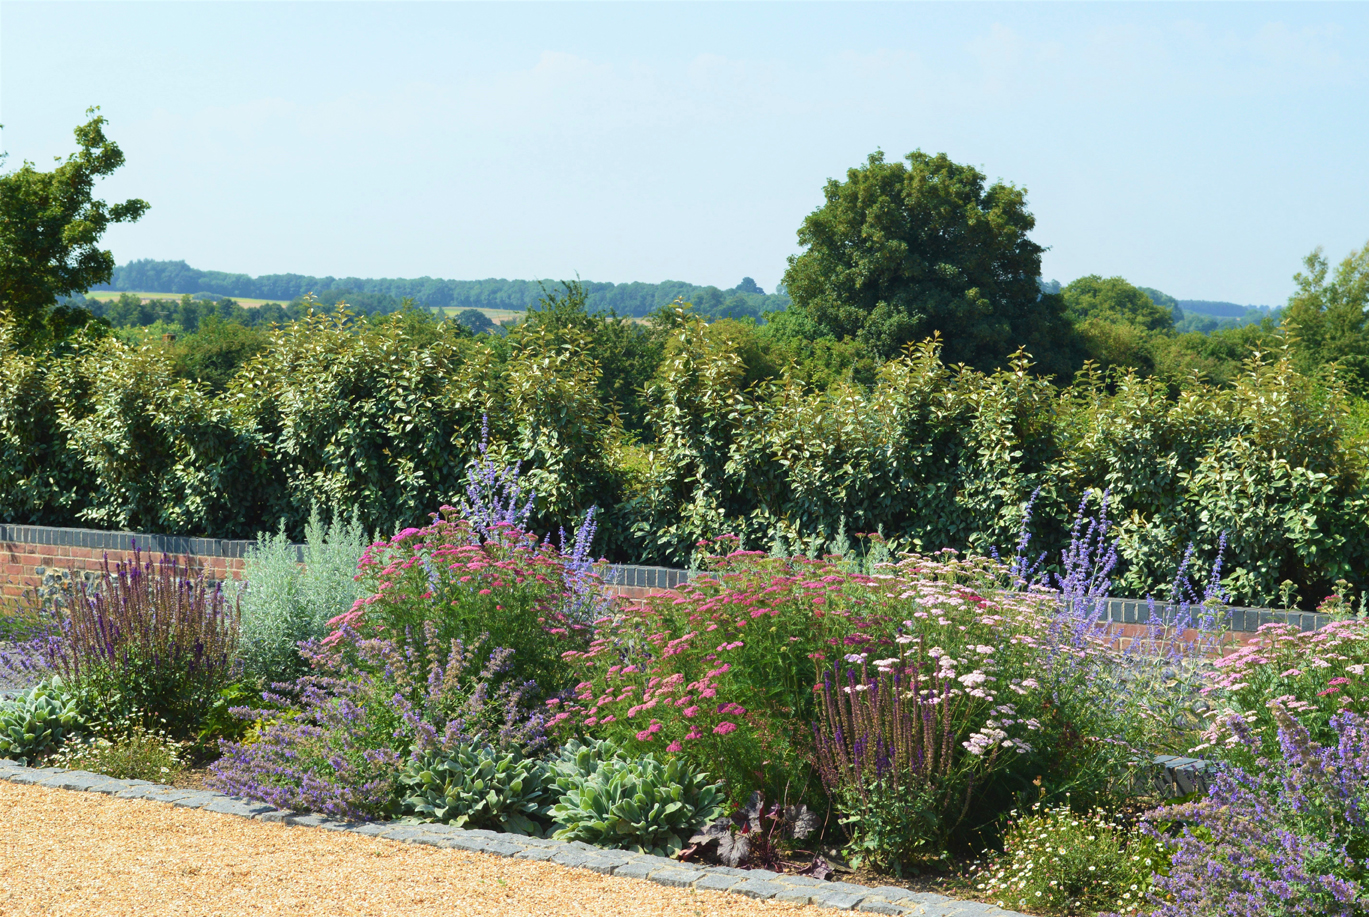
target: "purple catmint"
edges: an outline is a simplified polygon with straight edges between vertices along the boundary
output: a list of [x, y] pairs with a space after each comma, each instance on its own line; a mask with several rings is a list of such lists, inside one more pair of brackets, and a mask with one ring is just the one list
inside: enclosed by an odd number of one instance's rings
[[[1170, 849], [1168, 874], [1157, 876], [1152, 894], [1156, 917], [1244, 917], [1251, 914], [1277, 914], [1292, 917], [1360, 917], [1369, 911], [1369, 900], [1364, 887], [1369, 846], [1369, 731], [1363, 718], [1347, 711], [1332, 718], [1337, 740], [1325, 746], [1314, 743], [1306, 729], [1275, 700], [1269, 706], [1279, 725], [1280, 757], [1258, 759], [1253, 769], [1225, 766], [1213, 776], [1206, 798], [1161, 808], [1146, 815], [1146, 830]], [[1254, 754], [1259, 742], [1243, 722], [1231, 722], [1231, 731]]]
[[[300, 649], [313, 668], [311, 674], [262, 694], [264, 700], [283, 711], [267, 720], [254, 743], [223, 742], [223, 757], [211, 767], [211, 784], [219, 790], [283, 806], [352, 819], [382, 818], [396, 811], [399, 772], [411, 756], [474, 742], [535, 752], [547, 743], [542, 715], [530, 709], [534, 684], [492, 683], [510, 669], [512, 650], [483, 651], [484, 638], [440, 648], [431, 629], [421, 651], [412, 639], [402, 646], [390, 639], [365, 639], [347, 627], [342, 640], [329, 647], [309, 642]], [[233, 713], [248, 719], [262, 718], [264, 711], [239, 707]]]

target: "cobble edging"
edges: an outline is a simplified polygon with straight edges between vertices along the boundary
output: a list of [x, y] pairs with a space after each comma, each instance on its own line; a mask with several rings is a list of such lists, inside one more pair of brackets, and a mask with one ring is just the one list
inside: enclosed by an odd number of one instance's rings
[[925, 917], [1025, 917], [1017, 913], [982, 903], [963, 901], [886, 886], [872, 888], [843, 882], [826, 882], [803, 876], [686, 863], [665, 858], [597, 847], [579, 841], [569, 842], [438, 824], [362, 823], [339, 821], [322, 815], [300, 813], [210, 791], [179, 789], [140, 780], [119, 780], [95, 773], [57, 768], [32, 768], [0, 757], [0, 780], [72, 791], [99, 793], [125, 799], [142, 799], [267, 822], [326, 830], [343, 831], [405, 843], [412, 843], [506, 857], [544, 861], [610, 875], [642, 879], [671, 887], [721, 891], [756, 898], [879, 914]]

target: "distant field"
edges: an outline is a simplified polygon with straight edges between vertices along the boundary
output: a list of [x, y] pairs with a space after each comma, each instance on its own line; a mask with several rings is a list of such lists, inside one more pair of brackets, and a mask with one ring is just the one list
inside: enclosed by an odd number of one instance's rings
[[[147, 302], [151, 300], [171, 300], [178, 301], [182, 295], [173, 293], [143, 292], [127, 291], [134, 295], [140, 297], [143, 302]], [[93, 291], [86, 294], [87, 298], [108, 302], [119, 299], [126, 291]], [[274, 302], [285, 306], [288, 301], [233, 297], [228, 297], [245, 307], [254, 307]]]
[[[514, 318], [523, 316], [524, 312], [520, 310], [484, 309], [476, 309], [495, 323], [499, 323], [510, 318]], [[442, 310], [447, 316], [454, 316], [465, 310], [465, 308], [449, 307]]]
[[[511, 318], [521, 317], [524, 313], [520, 310], [486, 309], [477, 309], [493, 322], [499, 323]], [[138, 296], [144, 303], [153, 300], [180, 300], [180, 294], [139, 291], [141, 292], [129, 291], [133, 295]], [[273, 302], [286, 306], [289, 301], [233, 297], [228, 297], [245, 307], [250, 308]], [[117, 300], [125, 291], [93, 291], [85, 295], [89, 298], [107, 302]], [[451, 307], [442, 310], [447, 316], [454, 316], [465, 309]]]

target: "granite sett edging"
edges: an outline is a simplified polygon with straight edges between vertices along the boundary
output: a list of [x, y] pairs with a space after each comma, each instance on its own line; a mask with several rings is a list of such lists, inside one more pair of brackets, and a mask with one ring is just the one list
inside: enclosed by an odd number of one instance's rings
[[126, 799], [142, 799], [267, 822], [326, 830], [344, 831], [405, 843], [414, 843], [491, 855], [551, 862], [565, 867], [587, 869], [603, 874], [641, 879], [672, 887], [721, 891], [755, 898], [888, 915], [916, 915], [920, 917], [1025, 917], [1017, 913], [983, 903], [964, 901], [887, 886], [870, 887], [773, 872], [694, 864], [660, 857], [595, 847], [581, 842], [568, 842], [438, 824], [363, 823], [339, 821], [320, 814], [304, 814], [210, 791], [179, 789], [139, 780], [119, 780], [98, 774], [59, 768], [32, 768], [0, 757], [0, 780], [72, 791], [100, 793]]

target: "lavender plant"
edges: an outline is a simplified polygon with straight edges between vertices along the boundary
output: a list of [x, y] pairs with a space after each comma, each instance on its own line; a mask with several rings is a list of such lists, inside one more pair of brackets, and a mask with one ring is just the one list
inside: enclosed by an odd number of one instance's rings
[[[1152, 898], [1156, 917], [1245, 917], [1252, 914], [1275, 914], [1295, 917], [1360, 917], [1369, 912], [1369, 897], [1365, 885], [1369, 870], [1369, 727], [1361, 716], [1346, 711], [1333, 717], [1334, 742], [1317, 744], [1279, 700], [1271, 700], [1269, 709], [1279, 725], [1280, 755], [1258, 758], [1250, 771], [1231, 765], [1215, 774], [1206, 798], [1159, 809], [1147, 815], [1150, 832], [1168, 846], [1169, 868], [1156, 878]], [[1237, 717], [1230, 726], [1240, 741], [1257, 754], [1260, 742]]]
[[201, 571], [191, 570], [169, 556], [144, 563], [136, 550], [134, 560], [111, 566], [106, 556], [98, 586], [91, 590], [80, 584], [57, 634], [49, 639], [48, 662], [74, 689], [87, 693], [106, 718], [118, 719], [139, 712], [162, 722], [171, 735], [179, 740], [195, 734], [201, 717], [234, 674], [233, 663], [238, 636], [238, 609], [218, 585], [210, 587]]

